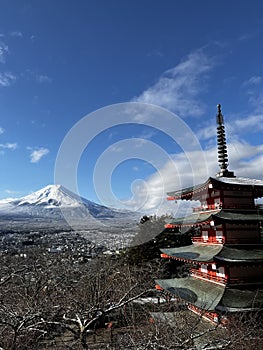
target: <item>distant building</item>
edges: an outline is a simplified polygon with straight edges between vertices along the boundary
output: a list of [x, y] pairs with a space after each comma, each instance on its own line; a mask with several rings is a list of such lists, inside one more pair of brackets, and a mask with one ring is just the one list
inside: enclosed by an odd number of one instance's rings
[[234, 173], [227, 169], [228, 165], [227, 148], [222, 115], [220, 105], [218, 105], [217, 126], [218, 159], [220, 167], [220, 171], [215, 177], [211, 177], [203, 184], [168, 193], [168, 200], [175, 200], [181, 199], [190, 200], [199, 200], [201, 205], [193, 210], [192, 215], [176, 219], [172, 222], [166, 225], [167, 228], [194, 229], [195, 233], [192, 238], [192, 245], [177, 248], [161, 249], [161, 257], [186, 262], [192, 266], [188, 277], [162, 280], [157, 280], [157, 289], [166, 291], [175, 297], [185, 302], [190, 310], [216, 323], [223, 323], [230, 319], [232, 315], [242, 312], [255, 312], [263, 308], [263, 247], [261, 233], [263, 218], [263, 209], [255, 205], [255, 199], [263, 196], [263, 180], [235, 177]]

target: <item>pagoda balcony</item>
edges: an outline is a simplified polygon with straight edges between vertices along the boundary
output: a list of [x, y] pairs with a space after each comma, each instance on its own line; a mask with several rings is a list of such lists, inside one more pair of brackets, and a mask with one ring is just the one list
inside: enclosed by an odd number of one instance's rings
[[193, 208], [193, 212], [209, 211], [222, 209], [222, 204], [216, 203], [217, 204], [202, 205], [198, 207]]
[[193, 304], [188, 304], [188, 309], [194, 313], [200, 316], [215, 325], [219, 323], [219, 317], [218, 313], [214, 312], [208, 312], [196, 307], [197, 306], [191, 305]]
[[204, 273], [199, 270], [193, 269], [190, 270], [190, 275], [194, 277], [202, 279], [218, 284], [222, 285], [226, 285], [227, 281], [228, 281], [226, 277], [224, 277], [213, 275], [209, 273]]
[[192, 242], [195, 243], [200, 243], [217, 244], [224, 244], [225, 242], [225, 238], [223, 237], [208, 237], [206, 240], [204, 237], [200, 236], [193, 236], [192, 238]]

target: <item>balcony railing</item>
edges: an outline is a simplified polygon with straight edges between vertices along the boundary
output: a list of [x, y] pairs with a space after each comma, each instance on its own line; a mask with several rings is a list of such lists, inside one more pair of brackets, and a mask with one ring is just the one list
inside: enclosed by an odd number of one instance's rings
[[213, 323], [213, 324], [217, 324], [219, 322], [219, 318], [217, 313], [213, 312], [203, 311], [205, 310], [200, 309], [193, 305], [189, 304], [188, 305], [188, 309], [195, 313], [196, 314], [203, 317], [205, 319]]
[[212, 236], [214, 237], [208, 237], [206, 240], [204, 237], [200, 236], [196, 237], [197, 236], [193, 236], [192, 239], [193, 242], [207, 243], [222, 244], [225, 242], [225, 238], [223, 236], [222, 238], [216, 237]]
[[222, 204], [216, 203], [217, 204], [212, 204], [202, 205], [198, 207], [193, 208], [193, 212], [205, 211], [214, 210], [218, 210], [222, 208]]
[[225, 277], [221, 277], [214, 275], [209, 274], [211, 273], [204, 273], [198, 270], [192, 269], [191, 268], [190, 273], [193, 277], [196, 277], [211, 281], [216, 283], [223, 284], [225, 285], [227, 282], [227, 278]]

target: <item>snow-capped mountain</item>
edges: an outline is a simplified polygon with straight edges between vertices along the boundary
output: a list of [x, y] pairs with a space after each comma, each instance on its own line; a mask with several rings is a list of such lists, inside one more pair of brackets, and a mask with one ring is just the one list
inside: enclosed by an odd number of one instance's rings
[[[9, 202], [10, 204], [15, 205], [19, 207], [25, 205], [34, 205], [36, 206], [41, 205], [47, 208], [58, 207], [65, 207], [69, 206], [74, 207], [81, 205], [81, 198], [80, 198], [72, 192], [60, 185], [49, 185], [40, 190], [19, 199], [5, 200]], [[1, 206], [1, 200], [0, 203]]]
[[133, 213], [110, 208], [98, 204], [83, 198], [72, 192], [61, 185], [49, 185], [40, 190], [21, 198], [0, 200], [0, 220], [22, 220], [35, 221], [43, 223], [52, 222], [53, 225], [56, 222], [64, 222], [71, 226], [81, 226], [105, 224], [105, 222], [121, 220], [134, 220]]

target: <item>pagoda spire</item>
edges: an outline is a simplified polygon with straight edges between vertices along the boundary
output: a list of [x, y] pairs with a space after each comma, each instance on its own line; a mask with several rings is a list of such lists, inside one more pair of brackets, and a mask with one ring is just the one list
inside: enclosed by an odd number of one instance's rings
[[228, 171], [227, 166], [228, 168], [228, 160], [227, 147], [226, 140], [224, 123], [224, 119], [221, 110], [221, 106], [219, 103], [217, 106], [218, 111], [216, 116], [217, 126], [217, 136], [218, 156], [218, 161], [220, 168], [220, 172], [215, 175], [218, 177], [235, 177], [233, 172], [232, 171]]

